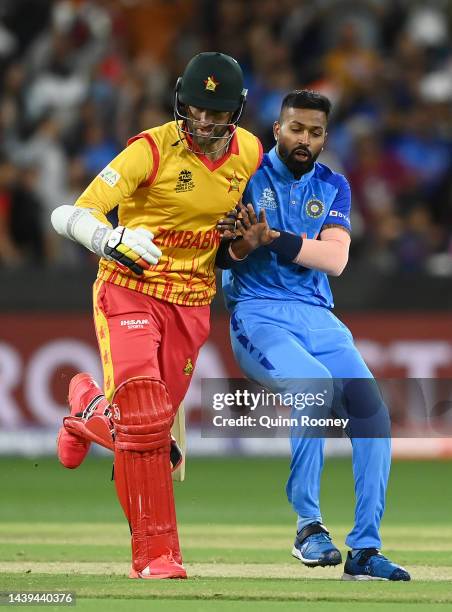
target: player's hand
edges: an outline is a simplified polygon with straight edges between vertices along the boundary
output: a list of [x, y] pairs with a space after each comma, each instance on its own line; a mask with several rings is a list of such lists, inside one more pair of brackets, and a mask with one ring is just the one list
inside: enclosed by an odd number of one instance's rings
[[234, 240], [237, 236], [237, 231], [236, 227], [238, 215], [238, 211], [236, 207], [226, 214], [224, 218], [219, 219], [217, 223], [216, 228], [219, 232], [222, 239], [230, 240]]
[[149, 231], [143, 228], [139, 228], [135, 230], [127, 228], [123, 226], [118, 226], [109, 234], [108, 239], [102, 249], [104, 256], [108, 259], [113, 260], [131, 269], [135, 274], [140, 275], [146, 270], [157, 263], [162, 254], [160, 250], [152, 241], [154, 235]]
[[242, 236], [244, 243], [248, 246], [250, 250], [254, 250], [261, 246], [267, 245], [280, 236], [280, 232], [274, 230], [269, 227], [266, 217], [265, 209], [261, 209], [259, 213], [258, 219], [251, 203], [244, 206], [241, 202], [239, 205], [239, 213], [236, 226], [239, 236]]

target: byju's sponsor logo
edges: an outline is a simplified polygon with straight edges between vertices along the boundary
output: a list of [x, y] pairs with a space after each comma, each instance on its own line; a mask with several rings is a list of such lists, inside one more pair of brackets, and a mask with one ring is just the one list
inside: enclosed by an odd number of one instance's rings
[[348, 223], [350, 223], [350, 218], [342, 212], [334, 210], [332, 210], [329, 212], [329, 216], [332, 217], [337, 217], [343, 219]]

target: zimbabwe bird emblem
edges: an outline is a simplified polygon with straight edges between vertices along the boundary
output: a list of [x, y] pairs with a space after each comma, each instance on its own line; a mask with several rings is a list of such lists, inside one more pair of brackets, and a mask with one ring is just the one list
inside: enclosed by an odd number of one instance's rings
[[228, 193], [232, 191], [240, 191], [240, 183], [241, 183], [243, 179], [238, 177], [235, 171], [234, 171], [232, 175], [232, 176], [226, 178], [229, 183]]
[[209, 91], [215, 92], [216, 89], [219, 84], [220, 83], [216, 81], [214, 76], [213, 75], [209, 76], [208, 76], [206, 80], [204, 81], [205, 85], [205, 89]]
[[187, 358], [186, 364], [183, 370], [183, 371], [186, 376], [190, 376], [192, 373], [194, 369], [194, 367], [191, 359], [189, 358]]

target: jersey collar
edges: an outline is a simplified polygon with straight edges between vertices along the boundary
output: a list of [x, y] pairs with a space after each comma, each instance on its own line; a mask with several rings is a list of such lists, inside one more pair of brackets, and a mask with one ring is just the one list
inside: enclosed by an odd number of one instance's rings
[[270, 150], [269, 154], [268, 154], [273, 167], [275, 170], [285, 181], [293, 183], [303, 183], [309, 180], [313, 175], [315, 171], [315, 164], [311, 171], [301, 176], [299, 180], [296, 180], [293, 175], [287, 167], [285, 163], [280, 159], [276, 151], [276, 146]]

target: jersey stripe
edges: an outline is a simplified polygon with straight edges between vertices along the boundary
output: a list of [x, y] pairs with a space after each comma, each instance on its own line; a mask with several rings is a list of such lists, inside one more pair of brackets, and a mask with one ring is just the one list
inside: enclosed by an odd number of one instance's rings
[[147, 187], [151, 186], [154, 181], [159, 168], [160, 162], [160, 154], [157, 146], [152, 136], [148, 133], [144, 132], [137, 135], [129, 139], [127, 143], [127, 146], [139, 139], [144, 138], [148, 143], [150, 147], [152, 153], [153, 161], [153, 167], [150, 176], [146, 180], [141, 183], [140, 187]]
[[110, 336], [110, 332], [107, 319], [103, 311], [100, 295], [103, 283], [99, 278], [94, 284], [93, 289], [94, 319], [94, 324], [100, 353], [102, 357], [101, 360], [103, 370], [104, 384], [104, 394], [110, 402], [115, 388], [114, 373], [111, 355]]

